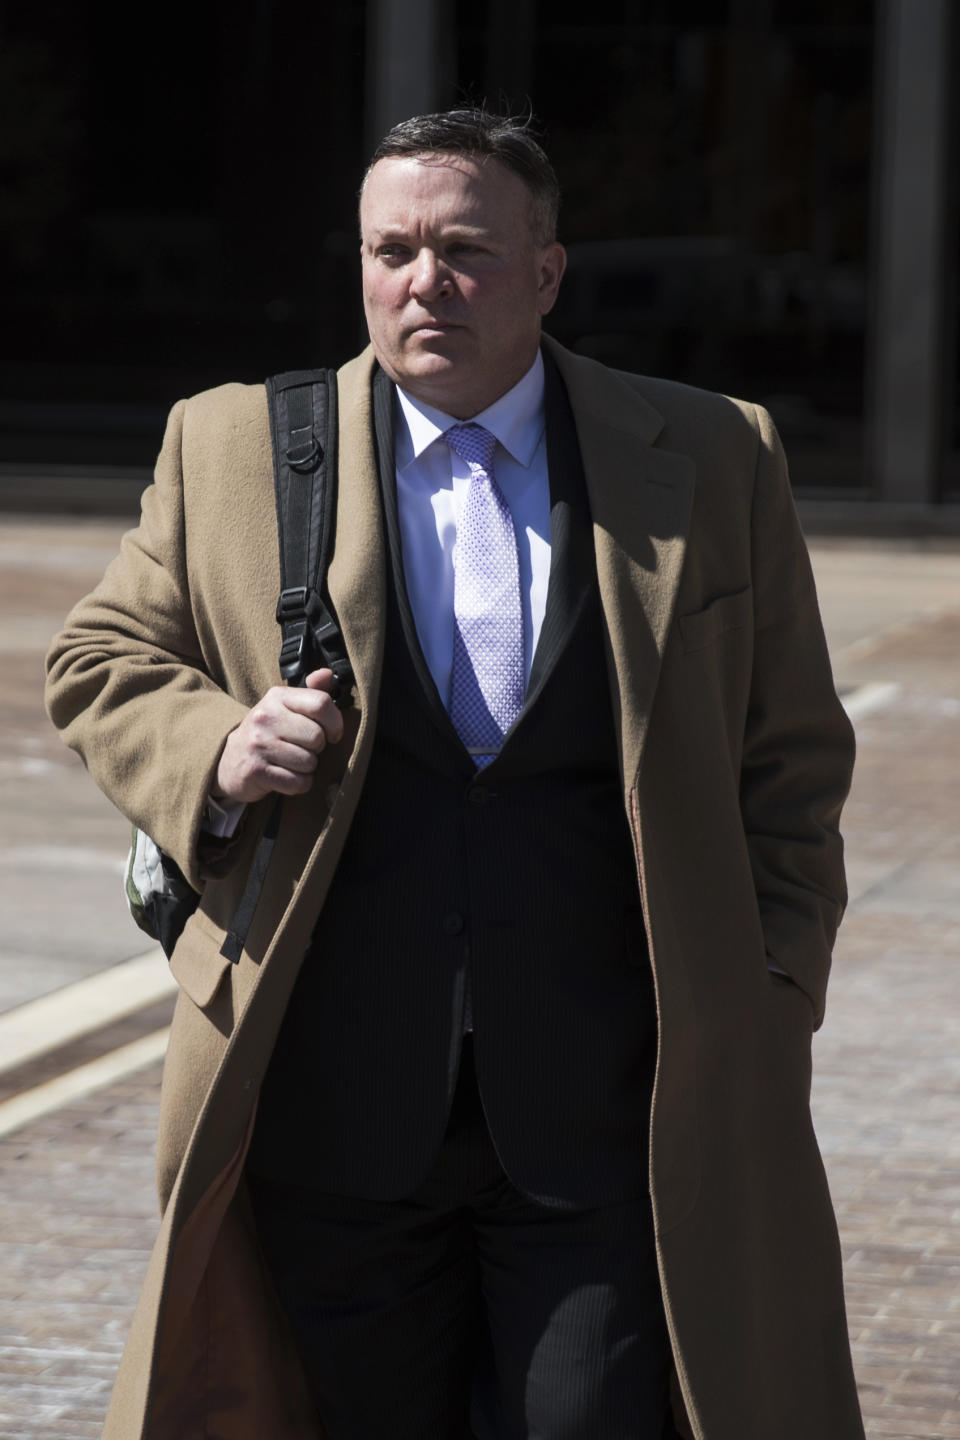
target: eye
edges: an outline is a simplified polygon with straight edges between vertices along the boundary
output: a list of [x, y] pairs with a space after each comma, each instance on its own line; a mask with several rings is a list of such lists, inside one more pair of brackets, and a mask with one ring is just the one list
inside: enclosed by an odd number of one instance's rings
[[407, 247], [399, 243], [393, 242], [378, 246], [375, 251], [375, 257], [389, 264], [401, 263], [407, 259], [409, 253]]

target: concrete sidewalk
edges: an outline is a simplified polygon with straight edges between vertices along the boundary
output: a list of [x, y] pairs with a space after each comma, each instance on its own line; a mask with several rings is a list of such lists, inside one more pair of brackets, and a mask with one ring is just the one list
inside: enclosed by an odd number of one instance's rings
[[[855, 1361], [870, 1440], [960, 1440], [960, 546], [946, 542], [828, 541], [812, 546], [838, 682], [858, 717], [859, 764], [846, 818], [852, 901], [837, 949], [826, 1022], [815, 1044], [814, 1112], [840, 1222]], [[117, 1360], [156, 1227], [152, 1158], [159, 1066], [153, 1064], [0, 1138], [0, 1440], [93, 1440], [98, 1434]], [[0, 1011], [141, 953], [144, 940], [124, 917], [117, 876], [128, 832], [39, 714], [42, 651], [70, 601], [93, 583], [115, 547], [121, 525], [5, 519], [0, 524], [0, 758], [5, 803], [0, 828], [0, 895], [5, 921], [0, 964]], [[164, 1000], [5, 1076], [8, 1089], [31, 1087], [164, 1024]]]

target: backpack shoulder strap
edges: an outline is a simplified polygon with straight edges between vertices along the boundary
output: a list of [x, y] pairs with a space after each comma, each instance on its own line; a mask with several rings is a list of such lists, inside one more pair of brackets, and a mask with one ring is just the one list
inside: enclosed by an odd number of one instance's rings
[[330, 666], [335, 676], [334, 695], [340, 705], [348, 704], [352, 675], [339, 627], [323, 597], [335, 525], [337, 469], [337, 386], [335, 370], [289, 371], [266, 380], [273, 453], [281, 583], [276, 615], [282, 634], [280, 669], [286, 684], [302, 685], [307, 672], [319, 665]]
[[[337, 469], [337, 383], [334, 369], [283, 372], [266, 380], [273, 457], [281, 584], [276, 614], [281, 630], [280, 670], [286, 684], [300, 687], [311, 670], [325, 665], [334, 672], [333, 698], [342, 709], [351, 705], [352, 671], [337, 621], [323, 598], [335, 526]], [[234, 963], [239, 962], [261, 892], [279, 828], [283, 797], [277, 796], [258, 846], [245, 886], [220, 953]]]

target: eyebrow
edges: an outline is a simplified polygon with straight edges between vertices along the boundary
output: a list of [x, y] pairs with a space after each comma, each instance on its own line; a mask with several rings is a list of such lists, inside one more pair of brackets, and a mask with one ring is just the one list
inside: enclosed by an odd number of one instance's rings
[[[439, 239], [491, 237], [493, 231], [488, 227], [479, 225], [457, 224], [439, 230]], [[381, 228], [371, 227], [369, 238], [384, 241], [409, 238], [410, 230], [398, 224], [390, 224]]]

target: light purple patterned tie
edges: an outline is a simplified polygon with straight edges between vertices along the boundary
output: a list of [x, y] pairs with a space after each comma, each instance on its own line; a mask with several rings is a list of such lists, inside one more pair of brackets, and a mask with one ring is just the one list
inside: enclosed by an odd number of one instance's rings
[[489, 764], [499, 751], [504, 735], [522, 709], [525, 684], [522, 617], [516, 537], [511, 512], [492, 474], [496, 437], [476, 423], [457, 424], [445, 432], [442, 439], [470, 466], [470, 481], [457, 523], [454, 599], [454, 636], [450, 707], [451, 720], [479, 769]]

